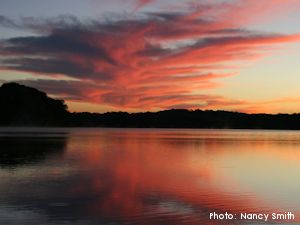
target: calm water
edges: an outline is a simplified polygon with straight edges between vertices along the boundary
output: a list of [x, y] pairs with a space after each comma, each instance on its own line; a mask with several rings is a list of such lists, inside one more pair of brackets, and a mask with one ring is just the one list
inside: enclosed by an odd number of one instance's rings
[[[15, 130], [1, 129], [0, 134], [0, 225], [89, 225], [94, 224], [119, 225], [123, 224], [156, 225], [199, 224], [203, 225], [234, 224], [273, 224], [277, 221], [239, 221], [239, 214], [256, 212], [273, 213], [293, 212], [296, 216], [295, 221], [282, 220], [279, 224], [300, 224], [300, 132], [274, 131], [193, 130], [127, 129], [28, 129]], [[211, 212], [222, 213], [228, 212], [237, 215], [237, 220], [210, 220], [209, 216]]]

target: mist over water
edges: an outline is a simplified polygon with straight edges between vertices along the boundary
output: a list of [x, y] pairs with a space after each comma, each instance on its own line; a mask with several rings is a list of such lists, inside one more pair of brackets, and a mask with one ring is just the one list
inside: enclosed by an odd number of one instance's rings
[[280, 221], [279, 224], [299, 224], [300, 209], [300, 132], [292, 131], [204, 130], [128, 129], [37, 129], [0, 129], [0, 224], [14, 225], [27, 224], [53, 225], [60, 224], [82, 224], [86, 225], [103, 224], [107, 225], [140, 224], [152, 225], [195, 224], [207, 225], [230, 224], [274, 224], [274, 221], [268, 221], [214, 220], [210, 220], [210, 213], [215, 212], [221, 214], [226, 212], [238, 215], [242, 213], [268, 213], [293, 212], [296, 216], [295, 221]]

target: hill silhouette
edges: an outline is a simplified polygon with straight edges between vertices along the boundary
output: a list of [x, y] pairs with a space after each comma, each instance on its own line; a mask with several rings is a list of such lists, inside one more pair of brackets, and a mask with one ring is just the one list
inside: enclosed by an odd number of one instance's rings
[[48, 97], [45, 93], [33, 88], [24, 86], [16, 83], [4, 83], [0, 88], [0, 104], [1, 108], [0, 113], [0, 125], [5, 126], [51, 126], [55, 125], [57, 126], [64, 125], [69, 113], [67, 110], [67, 107], [63, 100], [59, 100], [53, 99]]
[[300, 130], [300, 114], [250, 114], [235, 112], [222, 111], [174, 109], [156, 112], [132, 113], [122, 112], [94, 113], [87, 112], [77, 113], [72, 113], [67, 110], [67, 107], [63, 100], [49, 98], [47, 94], [33, 88], [24, 86], [16, 83], [5, 83], [0, 88], [0, 103], [1, 107], [0, 116], [0, 126], [56, 126], [79, 127], [99, 127], [142, 128], [194, 128], [249, 129], [279, 129]]

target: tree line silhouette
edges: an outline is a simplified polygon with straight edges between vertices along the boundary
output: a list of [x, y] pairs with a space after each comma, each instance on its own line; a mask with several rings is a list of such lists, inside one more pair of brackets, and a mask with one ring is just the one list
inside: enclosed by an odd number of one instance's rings
[[0, 88], [0, 103], [1, 107], [0, 114], [0, 126], [54, 126], [77, 127], [109, 127], [132, 128], [201, 128], [240, 129], [281, 129], [300, 130], [300, 114], [250, 114], [235, 112], [223, 111], [201, 110], [174, 109], [156, 112], [131, 113], [123, 112], [93, 113], [88, 112], [76, 113], [69, 112], [64, 101], [50, 98], [47, 94], [36, 89], [15, 83], [5, 83]]

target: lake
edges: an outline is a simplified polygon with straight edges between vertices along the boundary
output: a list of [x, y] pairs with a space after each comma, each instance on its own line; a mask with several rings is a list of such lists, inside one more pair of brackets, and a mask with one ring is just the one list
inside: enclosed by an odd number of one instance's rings
[[[147, 129], [75, 129], [1, 128], [0, 133], [0, 225], [96, 225], [100, 224], [111, 225], [177, 225], [260, 224], [300, 224], [300, 132], [294, 131], [205, 130]], [[280, 218], [272, 219], [272, 214], [288, 216], [289, 211], [295, 218]], [[242, 219], [241, 215], [258, 216], [254, 218]], [[226, 214], [234, 218], [219, 219]], [[269, 215], [268, 220], [260, 216]]]

